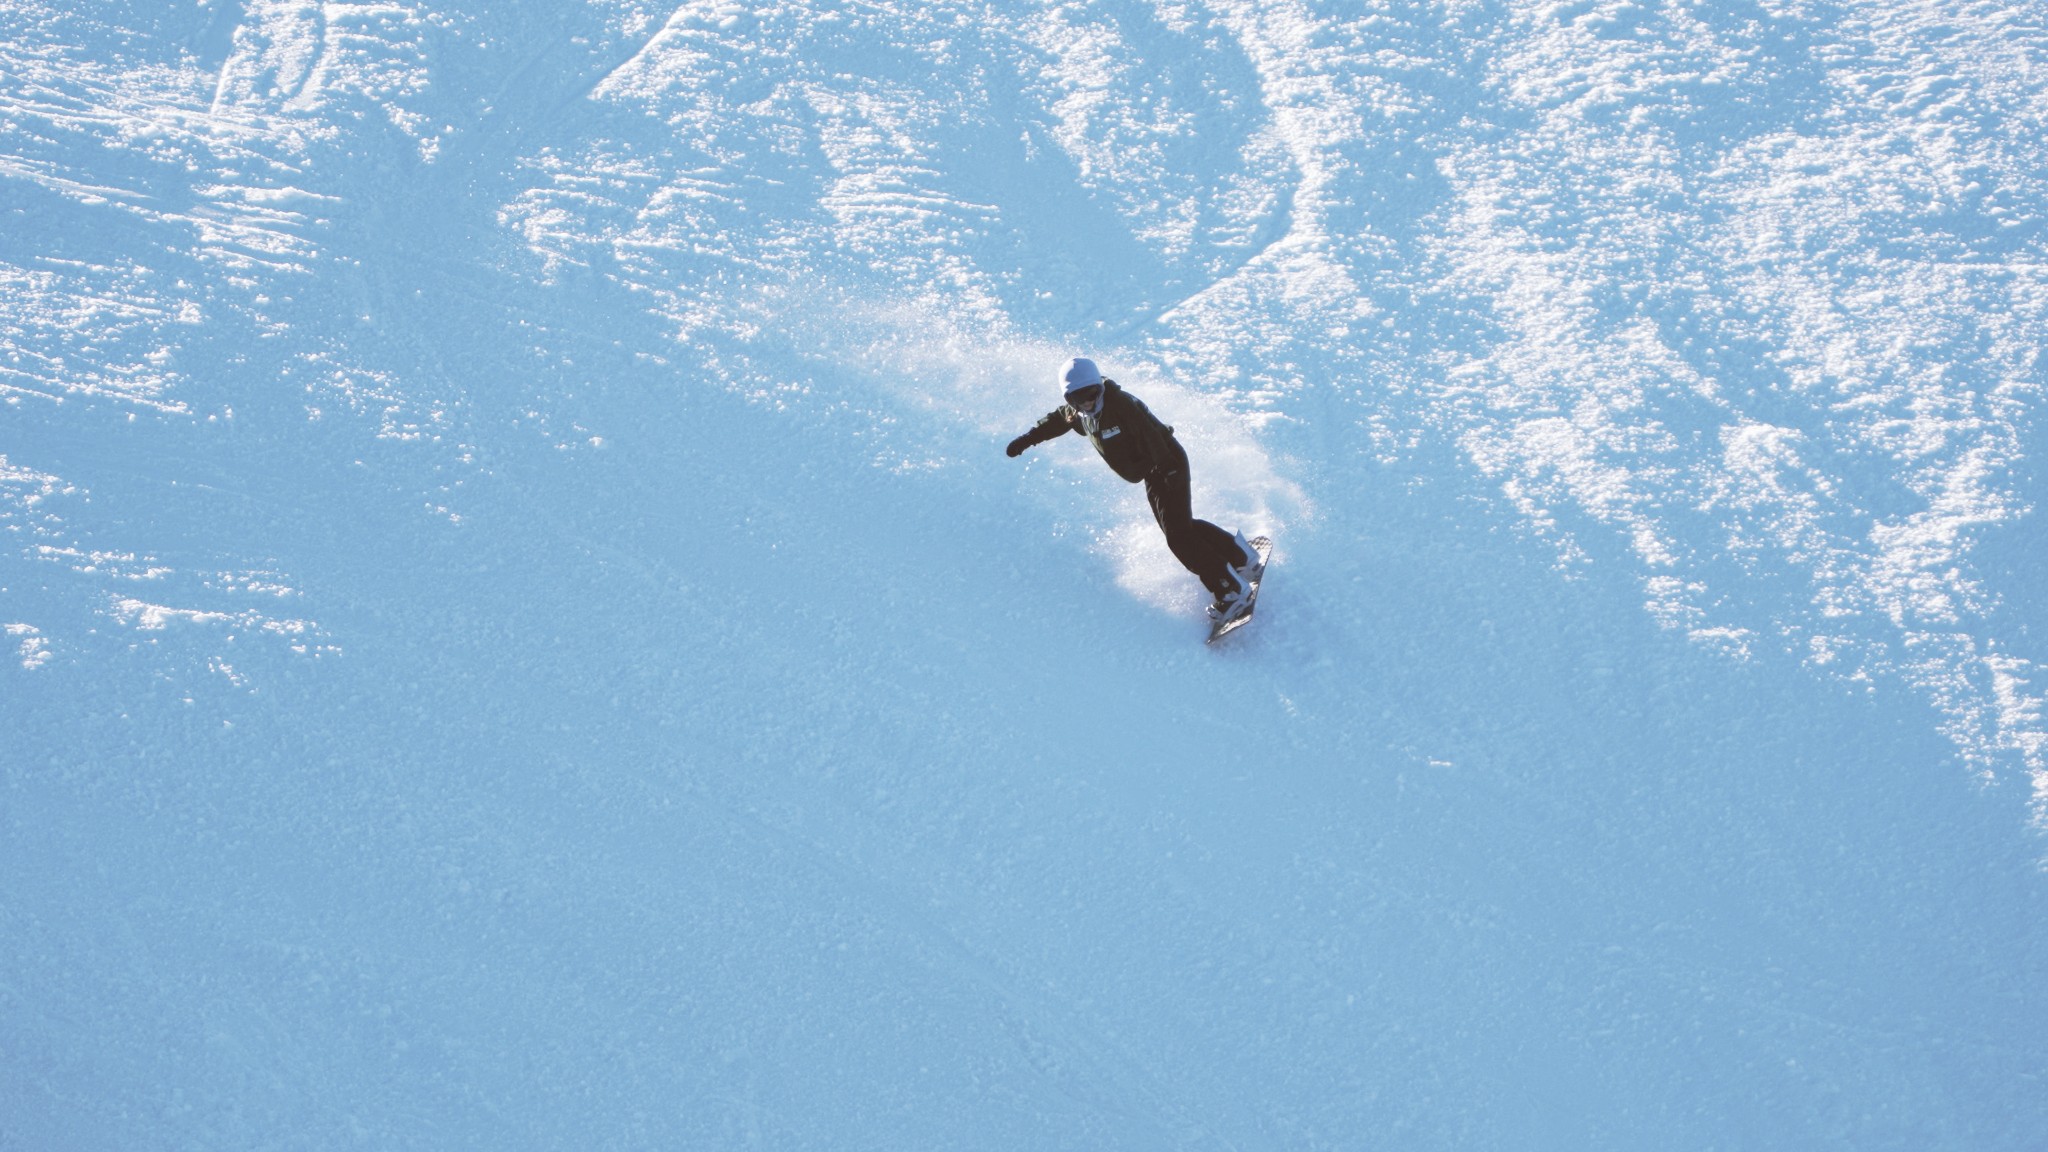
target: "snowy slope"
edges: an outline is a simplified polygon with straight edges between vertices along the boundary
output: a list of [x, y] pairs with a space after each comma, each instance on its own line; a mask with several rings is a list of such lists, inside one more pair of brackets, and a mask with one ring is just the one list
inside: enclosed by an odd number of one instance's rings
[[[0, 888], [0, 1147], [1716, 1148], [2037, 1148], [2048, 1127], [2048, 914], [2040, 440], [2048, 303], [2048, 27], [2032, 3], [930, 2], [359, 4], [19, 0], [0, 12]], [[1203, 649], [1197, 585], [1169, 557], [1140, 499], [1071, 439], [1007, 461], [999, 446], [1054, 403], [1053, 368], [1088, 353], [1174, 425], [1193, 456], [1197, 513], [1280, 542], [1259, 620], [1224, 648]]]

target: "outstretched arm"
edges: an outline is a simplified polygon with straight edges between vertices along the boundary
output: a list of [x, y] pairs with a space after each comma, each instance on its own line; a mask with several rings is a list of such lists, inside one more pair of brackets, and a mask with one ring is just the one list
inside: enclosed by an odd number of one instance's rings
[[1067, 409], [1063, 407], [1051, 412], [1041, 419], [1027, 432], [1011, 441], [1006, 448], [1006, 454], [1013, 458], [1035, 445], [1055, 438], [1070, 431], [1073, 425]]

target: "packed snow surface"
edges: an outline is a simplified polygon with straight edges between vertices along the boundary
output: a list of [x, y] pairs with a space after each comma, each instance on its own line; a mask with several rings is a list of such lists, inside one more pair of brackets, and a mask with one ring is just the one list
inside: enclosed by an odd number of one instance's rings
[[[767, 0], [316, 3], [312, 0], [9, 0], [0, 37], [0, 1148], [2039, 1149], [2048, 1137], [2048, 598], [2041, 428], [2048, 342], [2048, 16], [2037, 0]], [[1173, 425], [1192, 456], [1197, 515], [1278, 541], [1258, 620], [1217, 649], [1141, 498], [1070, 437], [1009, 461], [1000, 446], [1056, 403], [1055, 368], [1087, 354]]]

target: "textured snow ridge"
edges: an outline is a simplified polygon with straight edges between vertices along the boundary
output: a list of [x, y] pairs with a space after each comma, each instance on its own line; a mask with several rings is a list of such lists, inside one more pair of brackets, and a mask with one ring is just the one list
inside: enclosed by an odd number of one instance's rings
[[[71, 402], [148, 417], [231, 426], [235, 399], [220, 385], [223, 365], [245, 365], [258, 340], [290, 345], [281, 374], [307, 396], [309, 416], [334, 408], [364, 417], [390, 440], [438, 439], [442, 407], [332, 340], [292, 338], [296, 301], [338, 262], [327, 246], [344, 195], [321, 189], [321, 173], [362, 145], [366, 118], [388, 125], [424, 159], [434, 155], [439, 138], [414, 107], [426, 84], [423, 44], [455, 23], [396, 5], [253, 4], [232, 27], [158, 26], [163, 14], [115, 5], [87, 12], [30, 3], [0, 13], [0, 176], [10, 183], [9, 226], [28, 243], [0, 255], [0, 398], [15, 408]], [[272, 633], [304, 653], [318, 625], [240, 607], [227, 611], [146, 606], [104, 592], [105, 580], [170, 579], [203, 600], [237, 587], [233, 575], [158, 563], [132, 570], [107, 558], [147, 554], [148, 546], [130, 523], [95, 545], [45, 510], [20, 556], [68, 568], [83, 599], [67, 609], [144, 631], [166, 618], [230, 621], [234, 632]], [[93, 475], [46, 479], [80, 502], [91, 500]], [[241, 554], [211, 558], [231, 563], [268, 560]], [[185, 18], [204, 26], [212, 17], [205, 9]]]
[[[1471, 297], [1486, 299], [1497, 332], [1485, 354], [1455, 368], [1465, 440], [1475, 461], [1574, 558], [1584, 542], [1558, 520], [1569, 509], [1619, 530], [1642, 573], [1654, 613], [1713, 642], [1745, 648], [1761, 637], [1809, 650], [1813, 663], [1850, 674], [1901, 677], [1932, 697], [1965, 757], [1987, 769], [2013, 758], [2040, 774], [2043, 743], [2030, 663], [1999, 653], [1998, 596], [1971, 568], [1970, 551], [1985, 533], [2030, 511], [2012, 476], [2037, 421], [2047, 326], [2037, 207], [2048, 200], [2037, 133], [2048, 45], [2024, 8], [1923, 6], [1786, 8], [1770, 23], [1697, 9], [1599, 5], [1527, 9], [1487, 35], [1486, 111], [1517, 128], [1443, 160], [1458, 205], [1434, 249]], [[1755, 577], [1782, 574], [1798, 581], [1769, 594]], [[1785, 24], [1812, 31], [1786, 48]]]
[[[1314, 91], [1320, 117], [1287, 120], [1300, 182], [1290, 244], [1341, 260], [1335, 274], [1309, 264], [1277, 273], [1266, 297], [1309, 301], [1272, 341], [1330, 365], [1360, 358], [1322, 335], [1380, 337], [1440, 366], [1434, 379], [1402, 367], [1368, 369], [1422, 390], [1370, 419], [1379, 436], [1399, 441], [1401, 422], [1448, 423], [1472, 457], [1573, 566], [1593, 559], [1581, 522], [1608, 526], [1639, 569], [1650, 612], [1704, 642], [1743, 654], [1761, 640], [1808, 652], [1814, 663], [1856, 678], [1877, 674], [1920, 686], [1969, 760], [2040, 768], [2041, 732], [2026, 719], [2025, 662], [1999, 655], [1981, 627], [1998, 608], [1967, 562], [1980, 534], [2029, 511], [2011, 481], [2038, 397], [2042, 319], [2036, 232], [2005, 203], [2040, 203], [2039, 165], [2009, 129], [2039, 115], [2038, 33], [2014, 11], [1839, 13], [1840, 20], [1787, 11], [1770, 24], [1686, 6], [1534, 5], [1495, 19], [1467, 6], [1436, 18], [1465, 38], [1462, 57], [1445, 57], [1423, 11], [1389, 6], [1355, 21], [1321, 20], [1283, 5], [1224, 9], [1271, 93]], [[1428, 141], [1451, 208], [1426, 212], [1403, 238], [1402, 188], [1358, 170], [1359, 139]], [[1434, 338], [1401, 332], [1400, 317], [1353, 331], [1372, 309], [1329, 315], [1348, 285], [1403, 280]], [[1189, 349], [1228, 345], [1206, 333], [1258, 331], [1259, 321], [1238, 316], [1190, 324]], [[1390, 207], [1329, 225], [1333, 185]], [[1889, 102], [1841, 101], [1839, 89], [1895, 94]], [[1427, 73], [1470, 76], [1470, 89], [1448, 92]], [[1783, 41], [1788, 28], [1830, 29], [1808, 40]], [[1399, 266], [1427, 256], [1428, 279]]]

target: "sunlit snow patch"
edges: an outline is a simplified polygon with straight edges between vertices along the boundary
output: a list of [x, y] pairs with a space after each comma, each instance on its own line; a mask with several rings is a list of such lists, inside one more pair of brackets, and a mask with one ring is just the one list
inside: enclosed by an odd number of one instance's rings
[[52, 655], [49, 645], [35, 626], [26, 623], [14, 622], [0, 626], [9, 637], [17, 641], [16, 654], [20, 657], [21, 666], [26, 670], [35, 670], [49, 661]]

